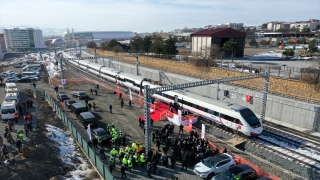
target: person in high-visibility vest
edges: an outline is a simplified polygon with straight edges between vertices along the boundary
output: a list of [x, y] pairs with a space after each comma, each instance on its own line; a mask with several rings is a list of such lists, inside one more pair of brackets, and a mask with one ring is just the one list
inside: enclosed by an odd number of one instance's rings
[[123, 165], [124, 164], [126, 169], [127, 169], [127, 165], [128, 163], [126, 158], [125, 156], [122, 160]]
[[137, 143], [136, 145], [135, 140], [132, 144], [132, 149], [136, 149]]
[[23, 134], [21, 130], [20, 130], [18, 134], [18, 136], [21, 142], [22, 140], [23, 142]]
[[133, 154], [134, 161], [133, 159], [133, 167], [136, 167], [139, 161], [139, 158], [137, 153], [136, 152], [134, 156]]
[[146, 162], [145, 155], [143, 152], [142, 155], [140, 157], [141, 167], [144, 167], [145, 165], [145, 160]]
[[116, 157], [118, 153], [116, 149], [114, 148], [113, 148], [110, 153], [112, 156], [113, 157], [115, 158]]
[[125, 152], [129, 152], [129, 148], [130, 149], [128, 145], [127, 145], [125, 149]]
[[100, 137], [98, 137], [98, 143], [101, 148], [102, 146], [102, 138]]
[[114, 157], [111, 157], [109, 161], [110, 162], [109, 169], [110, 169], [110, 173], [112, 173], [113, 169], [115, 169], [115, 161]]
[[121, 159], [124, 157], [124, 153], [123, 148], [120, 148], [118, 153], [119, 155], [119, 160], [121, 163]]
[[128, 163], [127, 161], [129, 170], [130, 174], [131, 172], [132, 166], [133, 166], [132, 162], [132, 158], [129, 158]]

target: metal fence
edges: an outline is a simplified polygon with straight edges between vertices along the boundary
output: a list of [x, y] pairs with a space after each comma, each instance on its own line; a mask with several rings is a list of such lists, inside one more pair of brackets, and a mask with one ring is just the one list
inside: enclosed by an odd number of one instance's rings
[[[56, 112], [57, 114], [60, 118], [65, 124], [69, 129], [70, 133], [71, 131], [73, 135], [81, 147], [84, 151], [90, 158], [95, 166], [104, 178], [105, 179], [109, 180], [113, 180], [115, 178], [114, 177], [110, 172], [106, 165], [102, 162], [99, 156], [95, 154], [94, 150], [89, 146], [85, 140], [76, 129], [68, 119], [67, 117], [56, 103], [45, 90], [44, 93], [44, 97], [53, 108]], [[33, 88], [32, 87], [34, 97], [36, 97], [36, 90]]]

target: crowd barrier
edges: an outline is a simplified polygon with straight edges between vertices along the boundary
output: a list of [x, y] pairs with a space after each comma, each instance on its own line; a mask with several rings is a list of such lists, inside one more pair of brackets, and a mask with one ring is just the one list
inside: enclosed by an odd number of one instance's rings
[[[57, 104], [50, 96], [46, 91], [44, 91], [45, 97], [45, 98], [48, 102], [53, 108], [56, 112], [57, 114], [60, 118], [65, 124], [68, 128], [71, 133], [72, 131], [72, 133], [76, 140], [83, 150], [88, 156], [91, 160], [92, 162], [98, 170], [105, 180], [112, 180], [115, 178], [114, 177], [110, 172], [106, 165], [102, 162], [99, 156], [95, 154], [94, 150], [89, 146], [85, 140], [76, 129], [72, 124], [64, 113]], [[33, 94], [35, 97], [36, 93], [35, 89], [33, 89], [33, 90]]]

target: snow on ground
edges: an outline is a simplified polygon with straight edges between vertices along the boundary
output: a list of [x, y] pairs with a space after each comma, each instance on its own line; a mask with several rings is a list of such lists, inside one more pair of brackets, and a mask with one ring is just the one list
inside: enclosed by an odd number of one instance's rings
[[277, 139], [272, 137], [261, 135], [258, 137], [272, 142], [277, 144], [281, 146], [281, 147], [277, 147], [268, 143], [262, 143], [265, 144], [267, 146], [277, 150], [286, 154], [290, 155], [295, 158], [297, 158], [307, 163], [309, 163], [313, 164], [318, 167], [320, 167], [320, 163], [317, 163], [312, 160], [307, 159], [297, 154], [293, 154], [293, 153], [281, 148], [282, 147], [284, 147], [289, 149], [295, 152], [306, 155], [308, 157], [310, 157], [314, 159], [320, 160], [320, 155], [316, 152], [313, 150], [309, 150], [305, 148], [301, 148], [291, 145], [286, 142], [277, 140]]
[[[93, 171], [89, 167], [85, 160], [80, 156], [79, 157], [80, 154], [75, 151], [74, 140], [71, 138], [69, 133], [66, 133], [62, 130], [54, 126], [47, 124], [46, 125], [48, 131], [47, 136], [52, 140], [56, 142], [55, 146], [59, 148], [60, 150], [59, 156], [61, 159], [63, 163], [74, 166], [75, 168], [74, 170], [70, 171], [71, 177], [66, 179], [71, 180], [80, 180], [84, 177], [90, 174]], [[77, 164], [72, 161], [72, 159], [78, 159], [81, 164]]]
[[55, 67], [54, 63], [52, 62], [48, 62], [48, 65], [46, 67], [48, 74], [50, 77], [50, 78], [55, 77], [59, 75], [60, 75], [60, 70], [57, 70]]
[[249, 56], [245, 56], [243, 57], [247, 59], [262, 60], [267, 60], [265, 59], [275, 60], [282, 59], [282, 54], [281, 52], [269, 51], [270, 52], [259, 53], [255, 55]]

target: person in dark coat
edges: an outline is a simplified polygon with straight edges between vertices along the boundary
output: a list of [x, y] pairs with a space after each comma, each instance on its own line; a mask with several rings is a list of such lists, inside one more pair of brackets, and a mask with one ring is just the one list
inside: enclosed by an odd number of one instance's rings
[[111, 114], [112, 112], [112, 105], [110, 103], [109, 108]]
[[91, 87], [90, 90], [90, 94], [93, 94], [93, 91]]
[[122, 98], [121, 101], [121, 108], [123, 108], [124, 102]]
[[97, 148], [98, 143], [98, 139], [97, 138], [93, 138], [93, 140], [92, 138], [93, 148]]
[[86, 98], [85, 100], [85, 104], [88, 105], [88, 99]]
[[19, 154], [21, 152], [21, 148], [22, 144], [19, 138], [18, 140], [17, 138], [16, 143], [16, 147], [18, 148]]
[[99, 85], [98, 83], [96, 87], [97, 89], [98, 91], [99, 89]]
[[120, 99], [122, 99], [122, 93], [120, 91], [119, 98]]
[[101, 158], [105, 159], [106, 158], [105, 153], [105, 151], [103, 147], [101, 147], [99, 151]]
[[152, 168], [153, 168], [151, 162], [148, 162], [147, 166], [147, 170], [148, 176], [149, 178], [153, 177], [151, 176]]
[[152, 134], [152, 142], [156, 141], [155, 140], [155, 137], [156, 135], [154, 131]]
[[88, 103], [88, 108], [90, 112], [92, 107], [91, 103]]
[[125, 171], [125, 166], [126, 165], [122, 164], [121, 169], [121, 178], [127, 177]]
[[181, 124], [179, 127], [179, 135], [181, 131], [183, 135], [183, 129], [184, 127], [182, 123]]
[[154, 174], [156, 174], [157, 165], [156, 161], [152, 161], [152, 174], [156, 175]]
[[175, 167], [176, 159], [174, 154], [173, 153], [170, 157], [171, 166], [170, 167], [174, 169], [175, 169]]
[[157, 138], [156, 143], [156, 145], [158, 149], [159, 152], [160, 150], [160, 145], [161, 143], [159, 138]]
[[94, 90], [96, 97], [97, 95], [97, 89]]

